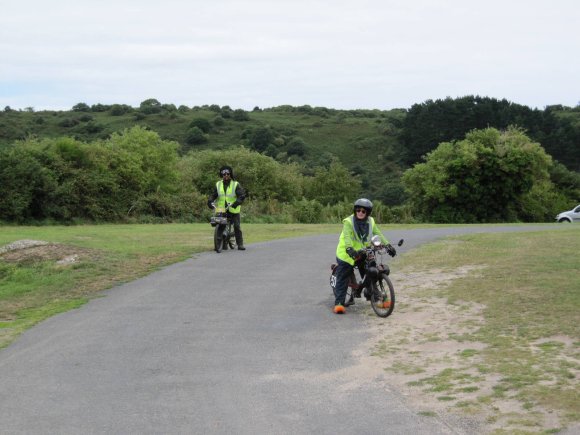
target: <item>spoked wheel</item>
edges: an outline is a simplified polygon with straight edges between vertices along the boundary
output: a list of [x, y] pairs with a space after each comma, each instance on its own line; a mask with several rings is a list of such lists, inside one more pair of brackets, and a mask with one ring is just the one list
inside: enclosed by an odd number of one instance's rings
[[217, 253], [219, 253], [222, 251], [223, 243], [223, 234], [224, 226], [222, 225], [218, 225], [215, 227], [214, 236], [214, 248]]
[[230, 226], [228, 230], [228, 237], [225, 241], [229, 247], [229, 248], [233, 250], [236, 246], [233, 228]]
[[381, 274], [376, 284], [372, 290], [371, 301], [371, 305], [375, 313], [380, 317], [388, 317], [393, 312], [395, 305], [395, 297], [394, 288], [388, 276], [384, 274]]

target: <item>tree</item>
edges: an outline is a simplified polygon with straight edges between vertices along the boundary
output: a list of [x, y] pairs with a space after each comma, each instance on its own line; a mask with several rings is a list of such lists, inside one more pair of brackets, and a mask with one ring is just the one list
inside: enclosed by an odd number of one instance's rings
[[242, 109], [237, 109], [233, 111], [232, 119], [235, 121], [249, 121], [250, 119], [249, 114], [245, 111]]
[[464, 140], [457, 142], [443, 142], [433, 151], [427, 154], [425, 162], [416, 165], [404, 173], [402, 180], [410, 195], [412, 203], [426, 219], [437, 222], [486, 222], [513, 221], [519, 219], [518, 212], [523, 196], [531, 190], [535, 184], [549, 181], [549, 169], [552, 164], [551, 158], [538, 143], [533, 143], [520, 129], [510, 128], [503, 132], [493, 128], [475, 130], [467, 134]]
[[46, 168], [41, 162], [40, 154], [37, 150], [22, 146], [18, 146], [8, 149], [3, 149], [0, 153], [0, 220], [22, 222], [32, 218], [43, 218], [35, 210], [42, 206], [42, 198], [50, 197], [47, 193], [53, 191], [56, 183], [54, 173]]
[[259, 152], [263, 152], [268, 146], [268, 145], [272, 144], [275, 138], [274, 133], [268, 125], [264, 127], [259, 127], [255, 129], [248, 130], [243, 133], [243, 136], [248, 139], [248, 142], [251, 148]]
[[435, 100], [428, 100], [420, 104], [414, 104], [408, 111], [403, 123], [401, 138], [406, 148], [405, 160], [409, 165], [420, 161], [421, 157], [437, 147], [438, 143], [462, 139], [467, 132], [475, 129], [482, 129], [489, 126], [504, 130], [509, 125], [516, 125], [530, 129], [535, 128], [540, 122], [541, 114], [539, 110], [533, 110], [525, 106], [514, 104], [509, 101], [471, 95], [455, 99], [450, 98]]
[[208, 135], [203, 132], [203, 130], [196, 126], [192, 127], [188, 131], [186, 139], [187, 144], [193, 145], [197, 145], [205, 143], [208, 141]]
[[328, 169], [321, 167], [317, 168], [313, 177], [308, 182], [306, 189], [306, 193], [307, 199], [315, 199], [324, 205], [335, 204], [342, 201], [352, 201], [360, 191], [361, 185], [359, 178], [351, 175], [347, 168], [337, 161], [333, 161]]
[[303, 157], [306, 153], [306, 144], [304, 140], [299, 137], [295, 137], [290, 140], [288, 147], [287, 154], [290, 156], [295, 155], [301, 157]]
[[82, 102], [73, 106], [72, 109], [73, 111], [82, 112], [87, 112], [91, 111], [91, 108], [86, 103], [82, 103]]
[[110, 114], [113, 116], [120, 116], [133, 110], [131, 106], [123, 104], [112, 104], [110, 110]]
[[235, 178], [240, 181], [250, 198], [262, 201], [273, 200], [283, 202], [290, 202], [301, 198], [303, 194], [303, 178], [296, 165], [281, 164], [272, 158], [247, 149], [243, 147], [220, 151], [211, 150], [195, 151], [188, 154], [180, 161], [181, 172], [184, 178], [182, 184], [189, 187], [193, 186], [200, 192], [208, 194], [214, 189], [220, 167], [226, 164], [233, 166]]
[[152, 114], [161, 112], [162, 108], [162, 107], [161, 103], [157, 100], [153, 98], [145, 100], [144, 101], [140, 103], [140, 111], [145, 114]]
[[198, 127], [203, 133], [210, 133], [210, 132], [212, 128], [210, 121], [204, 118], [195, 118], [190, 122], [189, 127], [190, 129], [194, 127]]

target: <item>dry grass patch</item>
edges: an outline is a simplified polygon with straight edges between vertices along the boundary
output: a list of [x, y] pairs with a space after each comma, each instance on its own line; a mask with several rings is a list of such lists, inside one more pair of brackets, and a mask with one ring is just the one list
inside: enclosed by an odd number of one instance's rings
[[[573, 321], [578, 317], [577, 266], [580, 262], [567, 255], [577, 250], [578, 232], [571, 234], [535, 236], [515, 235], [464, 237], [461, 242], [441, 243], [410, 254], [415, 257], [394, 265], [392, 278], [397, 292], [397, 304], [394, 314], [384, 321], [371, 316], [367, 317], [373, 336], [367, 344], [375, 358], [379, 358], [389, 384], [397, 388], [422, 415], [432, 413], [473, 419], [483, 433], [542, 433], [558, 431], [565, 427], [579, 429], [580, 378], [579, 323]], [[553, 242], [565, 256], [542, 265], [534, 255]]]

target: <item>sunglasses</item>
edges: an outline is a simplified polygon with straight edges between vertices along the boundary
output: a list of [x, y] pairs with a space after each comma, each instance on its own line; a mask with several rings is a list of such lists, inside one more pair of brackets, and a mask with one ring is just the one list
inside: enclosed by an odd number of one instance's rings
[[358, 213], [362, 213], [361, 212], [366, 214], [367, 212], [367, 210], [363, 208], [358, 208], [354, 210]]
[[224, 171], [220, 174], [223, 176], [228, 175], [230, 175], [230, 172], [226, 171]]

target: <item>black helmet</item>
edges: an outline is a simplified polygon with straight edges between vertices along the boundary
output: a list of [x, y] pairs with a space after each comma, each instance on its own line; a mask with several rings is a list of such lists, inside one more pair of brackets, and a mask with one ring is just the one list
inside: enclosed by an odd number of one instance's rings
[[232, 179], [234, 179], [234, 175], [232, 167], [227, 165], [225, 165], [220, 168], [218, 176], [223, 177], [225, 171], [229, 172], [231, 180]]
[[355, 201], [353, 208], [353, 212], [357, 213], [356, 212], [356, 209], [361, 207], [367, 210], [367, 217], [368, 215], [369, 217], [372, 212], [373, 206], [372, 202], [368, 199], [364, 198], [360, 198]]

